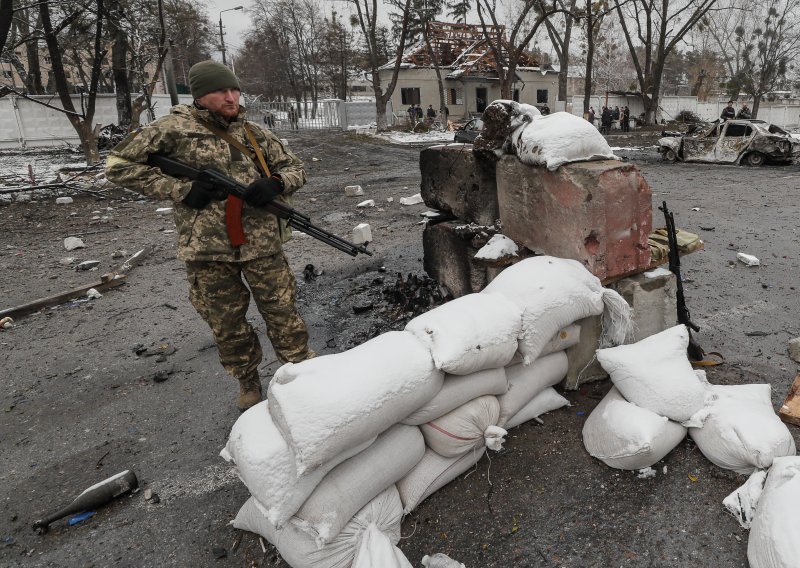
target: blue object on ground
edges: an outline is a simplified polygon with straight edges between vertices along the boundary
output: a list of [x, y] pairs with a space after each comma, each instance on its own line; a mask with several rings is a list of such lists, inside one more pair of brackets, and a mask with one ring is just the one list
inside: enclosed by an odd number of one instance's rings
[[68, 525], [73, 526], [95, 515], [97, 513], [94, 511], [87, 511], [72, 517], [68, 520]]

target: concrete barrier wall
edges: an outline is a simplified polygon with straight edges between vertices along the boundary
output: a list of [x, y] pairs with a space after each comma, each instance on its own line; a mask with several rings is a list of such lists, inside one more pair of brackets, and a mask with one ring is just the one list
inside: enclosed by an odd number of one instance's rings
[[[14, 96], [0, 97], [0, 148], [16, 148], [67, 145], [78, 145], [80, 139], [64, 113], [46, 107], [24, 98]], [[94, 123], [102, 125], [118, 123], [115, 95], [97, 95]], [[166, 115], [171, 107], [169, 95], [158, 94], [153, 96], [156, 117]], [[38, 96], [31, 97], [56, 107], [63, 108], [57, 96]], [[72, 100], [76, 110], [81, 108], [80, 96], [73, 96]], [[180, 95], [181, 103], [190, 103], [192, 100], [190, 95]], [[142, 120], [147, 121], [147, 113], [142, 113]]]

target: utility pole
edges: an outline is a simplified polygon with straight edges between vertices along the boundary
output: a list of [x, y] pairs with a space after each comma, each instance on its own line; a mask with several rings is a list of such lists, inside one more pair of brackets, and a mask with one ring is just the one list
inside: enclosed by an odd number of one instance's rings
[[219, 26], [220, 44], [223, 64], [227, 66], [226, 56], [226, 52], [224, 40], [224, 36], [222, 18], [222, 13], [229, 11], [238, 10], [244, 9], [242, 5], [236, 7], [220, 11], [219, 16]]

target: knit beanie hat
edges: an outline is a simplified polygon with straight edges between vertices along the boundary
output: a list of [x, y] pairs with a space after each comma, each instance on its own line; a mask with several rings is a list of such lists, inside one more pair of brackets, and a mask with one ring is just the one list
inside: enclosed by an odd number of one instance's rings
[[238, 80], [234, 73], [226, 66], [221, 63], [211, 60], [205, 60], [194, 65], [190, 68], [188, 77], [191, 95], [195, 99], [216, 90], [228, 88], [241, 89]]

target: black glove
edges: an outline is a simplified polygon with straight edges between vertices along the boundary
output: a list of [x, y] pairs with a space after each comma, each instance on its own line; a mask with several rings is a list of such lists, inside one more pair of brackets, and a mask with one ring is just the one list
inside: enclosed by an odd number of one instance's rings
[[261, 178], [250, 184], [245, 191], [243, 195], [243, 200], [248, 204], [254, 207], [263, 207], [276, 198], [282, 193], [284, 186], [280, 177], [274, 176], [269, 178]]
[[225, 195], [221, 192], [215, 189], [214, 184], [207, 181], [197, 180], [192, 183], [191, 190], [183, 200], [184, 204], [192, 208], [199, 209], [203, 209], [213, 200], [225, 199]]

